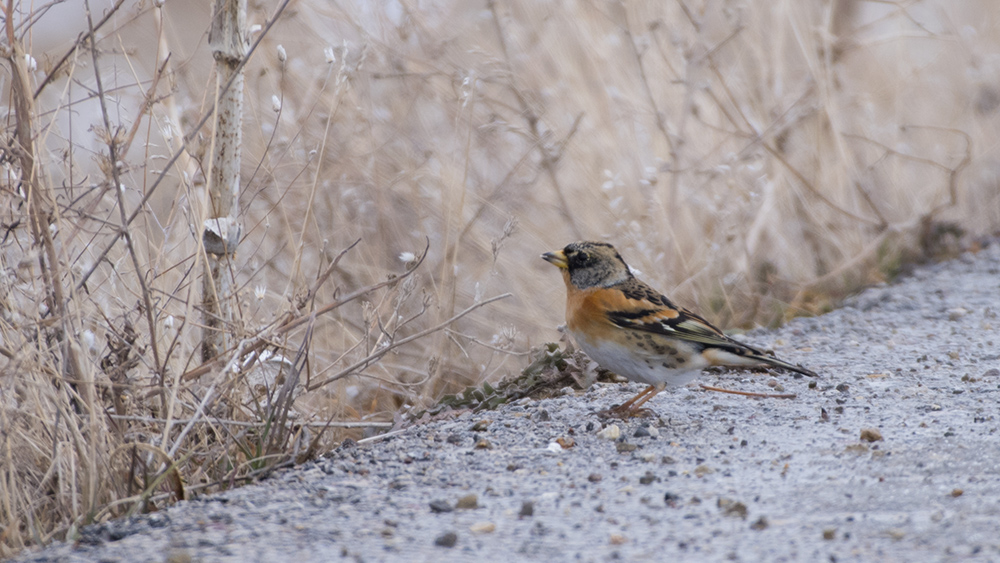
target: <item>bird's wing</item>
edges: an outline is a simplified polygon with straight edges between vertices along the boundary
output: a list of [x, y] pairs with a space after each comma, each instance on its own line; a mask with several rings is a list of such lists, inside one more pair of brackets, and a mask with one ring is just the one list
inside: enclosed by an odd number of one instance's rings
[[[633, 278], [613, 288], [621, 292], [617, 307], [608, 310], [607, 315], [609, 321], [617, 327], [647, 332], [698, 344], [705, 350], [712, 349], [717, 352], [724, 352], [736, 356], [733, 361], [743, 358], [787, 369], [810, 376], [817, 375], [802, 367], [782, 361], [767, 353], [730, 338], [702, 317], [682, 307], [675, 305], [667, 298], [640, 281]], [[726, 354], [720, 354], [719, 358], [725, 358]]]
[[633, 278], [612, 289], [621, 293], [617, 306], [607, 312], [608, 319], [616, 326], [664, 335], [670, 337], [697, 343], [707, 347], [720, 347], [738, 353], [735, 349], [742, 349], [748, 352], [761, 352], [731, 339], [700, 316], [682, 307], [675, 305], [666, 297], [660, 294], [645, 284]]

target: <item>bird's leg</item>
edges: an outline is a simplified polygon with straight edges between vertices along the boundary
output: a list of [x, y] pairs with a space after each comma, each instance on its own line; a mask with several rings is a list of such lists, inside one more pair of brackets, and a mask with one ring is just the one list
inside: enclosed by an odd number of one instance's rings
[[638, 408], [666, 387], [664, 385], [651, 385], [621, 405], [599, 412], [598, 415], [604, 417], [608, 417], [612, 416], [620, 418], [629, 418], [639, 413], [641, 408]]

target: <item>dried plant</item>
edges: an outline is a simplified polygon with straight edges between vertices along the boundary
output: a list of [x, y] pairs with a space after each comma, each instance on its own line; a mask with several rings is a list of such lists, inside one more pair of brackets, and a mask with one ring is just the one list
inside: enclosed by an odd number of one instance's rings
[[[74, 534], [78, 526], [241, 483], [281, 465], [308, 458], [343, 437], [385, 429], [402, 406], [425, 408], [441, 396], [521, 371], [533, 346], [554, 338], [564, 307], [562, 283], [536, 256], [578, 238], [611, 240], [649, 280], [724, 327], [778, 323], [794, 315], [820, 313], [860, 286], [892, 278], [910, 261], [948, 256], [1000, 227], [1000, 161], [996, 154], [1000, 100], [999, 28], [992, 2], [813, 0], [769, 6], [745, 0], [580, 3], [521, 0], [369, 3], [274, 0], [250, 4], [243, 121], [239, 252], [223, 262], [232, 279], [232, 313], [219, 321], [228, 341], [203, 357], [202, 232], [210, 208], [215, 100], [227, 87], [214, 76], [208, 3], [107, 0], [55, 3], [41, 8], [8, 0], [4, 5], [1, 84], [6, 116], [0, 159], [0, 555]], [[54, 22], [78, 22], [77, 30], [58, 29]]]

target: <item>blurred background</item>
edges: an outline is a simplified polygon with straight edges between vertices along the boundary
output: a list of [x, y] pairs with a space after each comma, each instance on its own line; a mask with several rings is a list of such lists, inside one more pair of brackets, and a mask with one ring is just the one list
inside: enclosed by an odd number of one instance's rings
[[[389, 421], [402, 406], [427, 406], [446, 394], [521, 371], [533, 346], [558, 339], [564, 304], [562, 278], [538, 255], [581, 239], [611, 241], [643, 279], [725, 329], [774, 326], [796, 316], [821, 314], [861, 287], [888, 281], [913, 264], [975, 250], [1000, 228], [1000, 15], [992, 0], [813, 0], [763, 3], [743, 0], [609, 1], [328, 1], [293, 0], [282, 10], [247, 64], [240, 203], [244, 237], [233, 267], [238, 289], [232, 335], [249, 339], [296, 305], [343, 250], [356, 241], [315, 296], [317, 306], [407, 270], [427, 247], [428, 255], [408, 280], [338, 308], [313, 324], [305, 374], [312, 383], [336, 374], [335, 381], [297, 397], [296, 411], [303, 420]], [[196, 378], [179, 377], [198, 367], [199, 235], [203, 217], [213, 122], [192, 133], [218, 90], [207, 37], [212, 13], [207, 1], [92, 1], [92, 21], [110, 17], [97, 33], [97, 68], [89, 44], [71, 49], [89, 29], [85, 1], [12, 5], [8, 18], [24, 47], [34, 100], [33, 128], [39, 181], [50, 189], [56, 206], [50, 225], [62, 269], [53, 283], [44, 281], [11, 143], [3, 163], [0, 425], [24, 435], [7, 448], [8, 478], [36, 496], [8, 491], [6, 545], [15, 548], [70, 532], [79, 524], [121, 513], [119, 509], [80, 511], [71, 465], [92, 465], [91, 506], [107, 507], [123, 497], [148, 502], [157, 486], [149, 477], [135, 492], [105, 481], [142, 473], [116, 449], [138, 442], [162, 448], [166, 456], [145, 469], [162, 476], [164, 459], [172, 459], [184, 482], [218, 488], [220, 476], [247, 475], [258, 458], [242, 434], [209, 429], [189, 433], [162, 420], [197, 417], [206, 388], [228, 390], [204, 409], [220, 419], [243, 423], [259, 419], [253, 378], [235, 368], [223, 386], [216, 368]], [[45, 338], [48, 311], [40, 303], [47, 283], [65, 284], [80, 366], [118, 419], [91, 418], [78, 436], [66, 424], [80, 414], [72, 392], [52, 381], [65, 371], [64, 340]], [[139, 268], [116, 237], [121, 226], [117, 195], [108, 182], [110, 166], [119, 166], [127, 212], [140, 211], [130, 227]], [[250, 1], [248, 16], [254, 42], [279, 9], [279, 1]], [[274, 353], [293, 357], [304, 341], [304, 329], [274, 341]], [[1, 74], [9, 137], [15, 123], [9, 63]], [[394, 341], [425, 331], [429, 334], [356, 369], [352, 367]], [[430, 330], [467, 308], [506, 292], [512, 296], [483, 306], [439, 330]], [[105, 162], [110, 137], [130, 141], [118, 164]], [[100, 75], [115, 132], [105, 129], [95, 81]], [[149, 400], [151, 389], [167, 387], [177, 400], [168, 408]], [[139, 295], [154, 294], [153, 328]]]

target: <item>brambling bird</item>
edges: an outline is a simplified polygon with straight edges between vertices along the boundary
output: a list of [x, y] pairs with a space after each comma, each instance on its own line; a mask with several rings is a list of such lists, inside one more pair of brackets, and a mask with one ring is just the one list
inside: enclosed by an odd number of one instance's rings
[[788, 363], [728, 337], [702, 317], [673, 303], [666, 297], [635, 277], [626, 263], [612, 245], [599, 242], [575, 242], [558, 251], [543, 253], [542, 258], [560, 268], [567, 288], [566, 320], [568, 330], [585, 353], [602, 367], [633, 381], [644, 383], [650, 386], [623, 404], [604, 413], [627, 418], [640, 412], [642, 405], [665, 388], [683, 385], [695, 377], [701, 369], [710, 366], [759, 366], [764, 364], [815, 377], [815, 373], [800, 366]]

